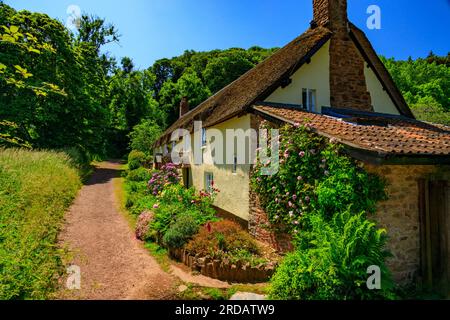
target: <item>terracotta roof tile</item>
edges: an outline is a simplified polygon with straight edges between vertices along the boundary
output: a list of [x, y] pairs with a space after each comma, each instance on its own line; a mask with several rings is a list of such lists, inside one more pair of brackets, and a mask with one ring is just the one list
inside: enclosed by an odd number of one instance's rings
[[431, 155], [450, 156], [450, 128], [442, 125], [432, 124], [426, 123], [411, 119], [405, 118], [363, 117], [346, 118], [342, 119], [325, 115], [312, 113], [290, 107], [268, 106], [260, 104], [253, 106], [254, 110], [289, 123], [309, 123], [320, 134], [330, 137], [336, 138], [343, 143], [356, 148], [375, 152], [383, 154], [404, 155], [419, 155], [424, 156]]

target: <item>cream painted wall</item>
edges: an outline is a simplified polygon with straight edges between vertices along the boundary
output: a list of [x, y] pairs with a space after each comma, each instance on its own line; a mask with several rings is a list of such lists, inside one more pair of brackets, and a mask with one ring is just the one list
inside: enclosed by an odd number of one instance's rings
[[400, 114], [398, 110], [390, 97], [387, 92], [383, 90], [383, 86], [371, 68], [364, 68], [367, 87], [371, 95], [372, 103], [375, 112], [398, 115]]
[[294, 74], [291, 78], [293, 82], [285, 88], [278, 88], [265, 100], [266, 102], [283, 103], [301, 105], [302, 103], [302, 88], [315, 89], [316, 91], [317, 102], [316, 112], [320, 114], [322, 106], [330, 106], [330, 97], [329, 64], [330, 59], [329, 56], [329, 40], [311, 59], [310, 64], [305, 64], [298, 70]]
[[[205, 173], [212, 173], [214, 176], [215, 187], [221, 191], [217, 196], [214, 204], [218, 207], [235, 215], [245, 220], [249, 219], [249, 187], [250, 165], [247, 164], [237, 165], [236, 173], [233, 173], [233, 165], [223, 164], [212, 164], [211, 149], [212, 147], [209, 143], [204, 150], [204, 165], [194, 165], [193, 153], [190, 156], [192, 184], [197, 190], [202, 190], [206, 188], [205, 183]], [[207, 141], [211, 141], [211, 129], [216, 129], [220, 131], [224, 138], [224, 143], [226, 146], [226, 129], [242, 129], [246, 131], [250, 129], [250, 114], [242, 117], [236, 117], [207, 129]], [[193, 150], [194, 137], [191, 133], [191, 142]], [[236, 154], [236, 147], [232, 154]], [[225, 158], [222, 163], [226, 163]], [[226, 151], [224, 149], [224, 157]]]

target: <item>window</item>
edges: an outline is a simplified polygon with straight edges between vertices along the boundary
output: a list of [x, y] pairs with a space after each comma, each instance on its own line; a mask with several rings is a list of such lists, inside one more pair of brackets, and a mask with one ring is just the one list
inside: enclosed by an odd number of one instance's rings
[[214, 184], [214, 177], [212, 173], [205, 173], [205, 190], [208, 192], [212, 192], [212, 191]]
[[316, 112], [316, 90], [303, 88], [302, 95], [302, 104], [304, 109], [311, 112]]
[[202, 147], [206, 146], [207, 145], [207, 141], [206, 128], [202, 128]]

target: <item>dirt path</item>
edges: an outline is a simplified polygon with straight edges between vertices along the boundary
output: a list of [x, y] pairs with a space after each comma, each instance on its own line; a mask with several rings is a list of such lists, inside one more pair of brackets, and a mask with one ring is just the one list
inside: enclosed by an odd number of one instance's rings
[[91, 179], [82, 189], [66, 217], [65, 227], [60, 236], [60, 241], [70, 249], [74, 256], [72, 264], [79, 266], [81, 270], [81, 290], [63, 290], [59, 297], [63, 299], [99, 299], [103, 300], [128, 299], [169, 299], [173, 297], [176, 282], [172, 276], [163, 271], [157, 263], [143, 247], [143, 244], [135, 239], [134, 234], [124, 216], [119, 212], [114, 190], [114, 179], [120, 175], [120, 163], [106, 162], [98, 165]]

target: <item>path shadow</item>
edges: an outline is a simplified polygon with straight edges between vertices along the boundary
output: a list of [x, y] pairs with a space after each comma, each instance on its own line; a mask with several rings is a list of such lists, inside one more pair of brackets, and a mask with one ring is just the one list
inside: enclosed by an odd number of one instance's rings
[[124, 170], [119, 168], [113, 169], [115, 168], [110, 168], [96, 167], [93, 174], [92, 175], [85, 184], [87, 186], [100, 184], [104, 184], [110, 182], [112, 179], [120, 177], [124, 171]]

